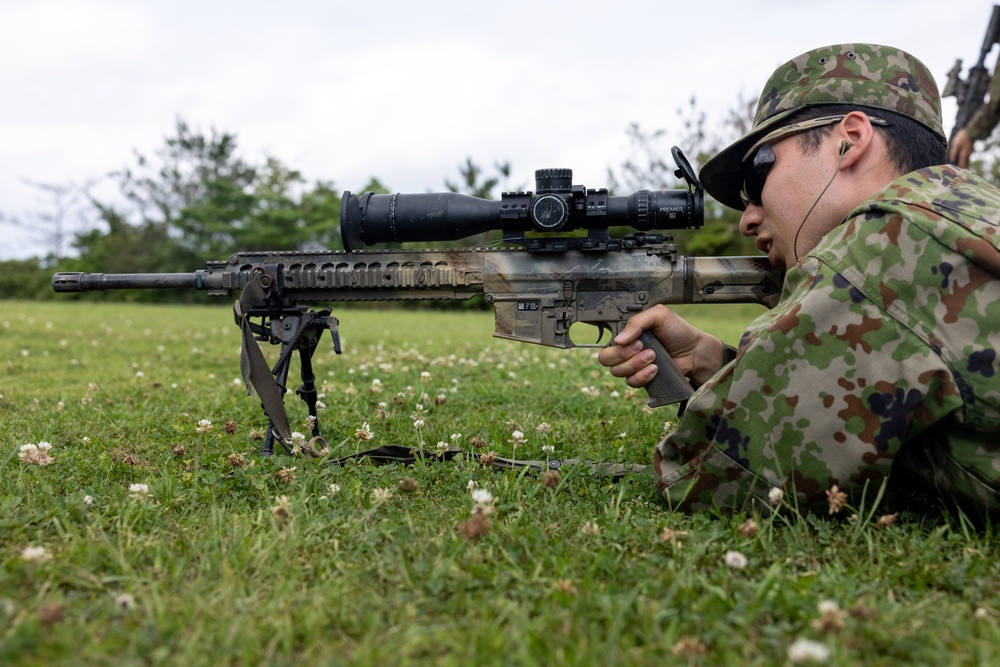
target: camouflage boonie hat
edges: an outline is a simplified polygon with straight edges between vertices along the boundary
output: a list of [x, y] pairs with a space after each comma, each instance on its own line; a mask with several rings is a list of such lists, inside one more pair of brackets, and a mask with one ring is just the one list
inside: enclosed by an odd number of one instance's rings
[[776, 69], [762, 90], [751, 130], [743, 137], [708, 161], [700, 171], [700, 180], [709, 194], [725, 205], [740, 210], [745, 208], [740, 197], [743, 175], [743, 163], [747, 150], [766, 133], [781, 126], [786, 118], [805, 108], [825, 104], [852, 104], [875, 109], [886, 109], [915, 119], [944, 139], [940, 98], [937, 85], [931, 73], [920, 60], [897, 48], [871, 44], [841, 44], [818, 48], [796, 57]]

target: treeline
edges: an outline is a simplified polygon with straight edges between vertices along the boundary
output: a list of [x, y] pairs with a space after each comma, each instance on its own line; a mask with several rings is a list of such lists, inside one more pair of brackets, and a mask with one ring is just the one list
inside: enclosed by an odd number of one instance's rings
[[[5, 276], [0, 292], [3, 297], [44, 298], [52, 295], [50, 282], [53, 271], [75, 271], [116, 273], [151, 272], [188, 272], [204, 266], [205, 259], [223, 259], [236, 250], [290, 250], [341, 247], [334, 222], [339, 219], [340, 197], [330, 182], [307, 183], [301, 173], [268, 156], [260, 165], [238, 156], [236, 136], [226, 133], [200, 134], [178, 119], [175, 136], [167, 139], [164, 148], [151, 158], [137, 153], [134, 165], [111, 174], [119, 192], [114, 202], [103, 201], [87, 193], [86, 204], [92, 224], [71, 238], [69, 256], [8, 261], [2, 264]], [[130, 291], [88, 296], [141, 301], [198, 299], [200, 295], [155, 291]], [[378, 182], [371, 182], [367, 189], [380, 189]]]

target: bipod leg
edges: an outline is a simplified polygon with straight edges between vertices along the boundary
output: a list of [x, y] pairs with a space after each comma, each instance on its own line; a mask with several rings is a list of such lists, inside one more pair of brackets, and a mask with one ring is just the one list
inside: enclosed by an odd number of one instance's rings
[[318, 393], [315, 383], [315, 376], [313, 371], [311, 359], [315, 349], [315, 345], [303, 347], [299, 351], [302, 383], [298, 388], [296, 393], [306, 404], [312, 423], [311, 433], [313, 437], [320, 437], [320, 431], [317, 410]]
[[[280, 363], [271, 371], [276, 377], [275, 379], [282, 396], [282, 401], [287, 391], [287, 379], [289, 372], [291, 355], [282, 354]], [[268, 429], [263, 448], [259, 455], [265, 458], [272, 456], [274, 452], [275, 433], [274, 428], [275, 425], [273, 420], [269, 415], [268, 422]], [[288, 344], [284, 342], [281, 347], [283, 353]]]

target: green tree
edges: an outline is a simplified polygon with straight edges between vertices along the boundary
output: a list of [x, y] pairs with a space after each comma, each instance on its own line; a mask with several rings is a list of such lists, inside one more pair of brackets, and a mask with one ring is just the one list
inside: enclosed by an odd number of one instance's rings
[[467, 157], [465, 164], [458, 167], [460, 179], [457, 183], [445, 178], [445, 187], [451, 192], [465, 194], [483, 199], [495, 200], [494, 190], [497, 186], [509, 180], [511, 169], [509, 162], [495, 163], [496, 174], [480, 181], [483, 174], [483, 169], [473, 161], [471, 157]]
[[236, 136], [212, 130], [209, 136], [192, 130], [182, 119], [176, 122], [176, 136], [167, 139], [165, 148], [157, 152], [155, 160], [137, 153], [137, 166], [116, 173], [122, 194], [133, 205], [137, 219], [132, 224], [162, 225], [167, 228], [170, 240], [185, 250], [205, 259], [224, 257], [236, 250], [293, 250], [322, 243], [333, 244], [338, 237], [329, 225], [339, 214], [340, 199], [329, 182], [316, 183], [310, 190], [300, 171], [289, 168], [276, 158], [267, 157], [262, 165], [254, 165], [239, 156]]
[[[662, 129], [646, 130], [634, 123], [627, 131], [634, 153], [620, 165], [617, 173], [609, 168], [608, 175], [612, 190], [617, 194], [626, 194], [642, 189], [664, 189], [687, 188], [686, 184], [675, 175], [670, 149], [674, 144], [679, 147], [695, 168], [748, 130], [751, 125], [756, 100], [740, 99], [728, 113], [727, 118], [720, 129], [714, 133], [708, 129], [706, 115], [698, 109], [696, 98], [692, 97], [686, 106], [676, 110], [678, 134]], [[692, 255], [743, 254], [756, 254], [753, 243], [738, 233], [740, 214], [706, 196], [704, 228], [697, 230], [676, 230], [670, 232], [684, 254]]]
[[[108, 273], [136, 273], [189, 272], [203, 267], [205, 261], [173, 241], [166, 225], [149, 221], [131, 225], [122, 213], [112, 207], [93, 202], [108, 230], [96, 228], [77, 234], [73, 244], [78, 253], [78, 257], [61, 262], [60, 270]], [[144, 302], [163, 301], [199, 302], [204, 296], [191, 291], [129, 290], [88, 294], [85, 298]]]
[[50, 298], [53, 293], [51, 285], [52, 270], [43, 260], [36, 258], [0, 261], [0, 275], [4, 276], [0, 284], [0, 299], [15, 299], [32, 300]]

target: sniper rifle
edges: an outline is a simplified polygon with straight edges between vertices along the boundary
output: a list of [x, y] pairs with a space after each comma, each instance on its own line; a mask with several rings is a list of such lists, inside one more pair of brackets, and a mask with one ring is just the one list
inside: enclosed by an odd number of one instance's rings
[[[56, 273], [51, 282], [56, 293], [121, 289], [194, 288], [216, 297], [240, 293], [232, 312], [242, 332], [241, 372], [249, 396], [255, 388], [270, 423], [261, 455], [271, 456], [275, 439], [290, 453], [296, 453], [284, 404], [291, 358], [298, 351], [302, 384], [295, 391], [306, 404], [314, 426], [307, 451], [313, 455], [323, 443], [316, 411], [317, 393], [311, 360], [324, 331], [330, 330], [335, 351], [340, 354], [339, 323], [330, 308], [311, 309], [302, 303], [358, 301], [465, 300], [481, 293], [495, 311], [495, 337], [561, 348], [600, 347], [604, 334], [619, 332], [631, 316], [656, 304], [707, 303], [757, 303], [771, 307], [779, 300], [783, 277], [764, 257], [682, 257], [672, 239], [649, 230], [699, 228], [703, 222], [703, 190], [684, 154], [676, 146], [671, 150], [687, 188], [654, 191], [642, 190], [623, 197], [573, 184], [571, 169], [536, 170], [536, 192], [504, 193], [498, 202], [454, 193], [343, 195], [340, 228], [345, 251], [239, 252], [191, 273]], [[644, 332], [642, 342], [656, 352], [659, 371], [647, 388], [651, 407], [685, 401], [693, 391], [653, 334]], [[356, 250], [360, 244], [455, 240], [496, 229], [502, 230], [504, 247], [478, 245], [464, 248]], [[596, 343], [584, 344], [571, 338], [571, 326], [579, 322], [594, 324], [600, 332]], [[276, 362], [269, 367], [259, 346], [263, 342], [281, 346]], [[608, 228], [624, 226], [640, 231], [612, 239]], [[586, 228], [586, 236], [551, 235]]]

